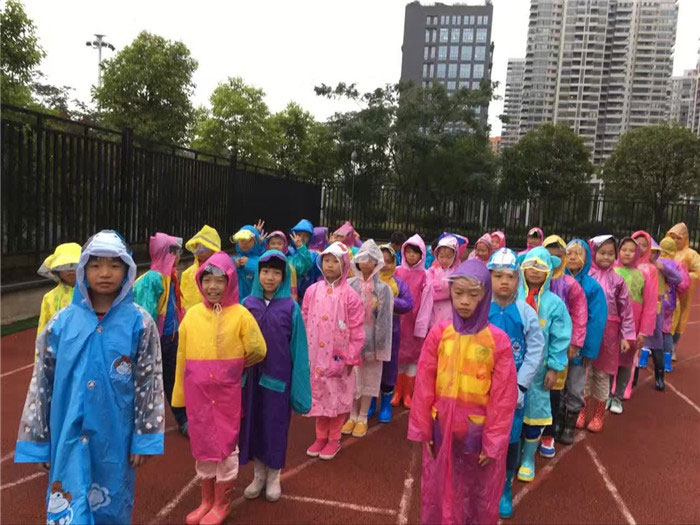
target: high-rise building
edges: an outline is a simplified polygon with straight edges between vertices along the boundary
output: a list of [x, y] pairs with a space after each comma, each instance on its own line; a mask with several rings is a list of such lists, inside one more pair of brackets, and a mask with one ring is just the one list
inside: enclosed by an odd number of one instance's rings
[[504, 102], [504, 114], [508, 116], [508, 121], [503, 123], [502, 134], [502, 146], [509, 146], [518, 142], [518, 132], [521, 115], [525, 66], [525, 59], [509, 59], [507, 70], [506, 84]]
[[695, 99], [698, 89], [698, 71], [695, 69], [685, 71], [683, 76], [671, 77], [668, 121], [693, 130], [694, 110]]
[[622, 133], [640, 126], [665, 122], [668, 110], [667, 94], [672, 68], [678, 11], [677, 0], [531, 0], [530, 16], [517, 138], [546, 122], [566, 124], [583, 138], [596, 164], [602, 163], [612, 152]]
[[[448, 4], [438, 3], [424, 5], [417, 1], [406, 4], [401, 75], [401, 81], [412, 81], [419, 86], [428, 87], [437, 82], [444, 84], [449, 94], [459, 89], [477, 89], [483, 79], [491, 80], [493, 44], [491, 42], [491, 33], [493, 14], [493, 7], [490, 0], [485, 0], [483, 5]], [[483, 121], [487, 118], [488, 107], [479, 108]]]

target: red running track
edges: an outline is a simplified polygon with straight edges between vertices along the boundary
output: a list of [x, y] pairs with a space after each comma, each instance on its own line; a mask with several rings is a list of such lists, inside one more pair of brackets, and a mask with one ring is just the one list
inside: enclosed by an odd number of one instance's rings
[[[557, 457], [551, 460], [538, 457], [535, 482], [515, 484], [515, 523], [700, 523], [700, 381], [700, 293], [696, 299], [688, 329], [680, 345], [675, 371], [667, 376], [669, 386], [665, 394], [654, 391], [651, 372], [642, 371], [633, 399], [625, 403], [624, 415], [607, 415], [603, 433], [596, 435], [580, 430], [574, 446], [557, 448]], [[283, 499], [273, 505], [262, 500], [244, 501], [242, 491], [252, 478], [252, 466], [242, 467], [236, 489], [238, 499], [228, 523], [418, 523], [420, 519], [420, 447], [406, 440], [407, 414], [402, 409], [391, 424], [381, 425], [372, 420], [369, 434], [364, 438], [344, 438], [341, 453], [331, 462], [306, 457], [305, 449], [314, 439], [313, 420], [295, 416], [291, 428], [287, 466], [283, 473]], [[15, 465], [11, 458], [22, 407], [31, 372], [34, 331], [26, 331], [3, 338], [0, 365], [2, 431], [0, 437], [0, 498], [2, 523], [45, 523], [44, 500], [47, 478], [31, 465]], [[166, 455], [157, 457], [138, 470], [133, 523], [183, 523], [187, 512], [197, 506], [199, 494], [187, 440], [171, 429], [165, 438]], [[169, 417], [166, 428], [174, 429], [174, 421]]]

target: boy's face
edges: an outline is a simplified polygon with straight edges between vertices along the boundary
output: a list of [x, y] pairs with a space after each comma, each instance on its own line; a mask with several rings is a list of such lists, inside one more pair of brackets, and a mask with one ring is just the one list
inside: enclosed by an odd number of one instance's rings
[[204, 295], [211, 304], [219, 304], [223, 299], [228, 282], [226, 275], [215, 276], [217, 275], [208, 274], [203, 277], [201, 282]]
[[334, 255], [330, 254], [326, 254], [323, 258], [322, 263], [322, 272], [327, 281], [334, 282], [341, 277], [341, 263]]
[[635, 257], [637, 249], [637, 245], [631, 241], [626, 241], [620, 248], [620, 252], [619, 257], [622, 264], [626, 266], [632, 263]]
[[646, 238], [642, 235], [639, 235], [641, 236], [634, 238], [637, 243], [640, 249], [640, 253], [644, 254], [645, 253], [646, 253], [649, 248], [649, 244]]
[[401, 243], [395, 242], [391, 242], [390, 244], [395, 251], [400, 252], [402, 245]]
[[283, 273], [281, 270], [274, 268], [261, 268], [259, 276], [260, 282], [264, 292], [269, 293], [273, 293], [277, 290], [281, 283], [283, 279]]
[[372, 259], [366, 259], [357, 263], [358, 266], [363, 275], [366, 276], [370, 275], [377, 265], [376, 261]]
[[534, 247], [539, 246], [540, 240], [539, 236], [537, 235], [528, 235], [527, 238], [527, 243], [528, 247]]
[[475, 247], [475, 252], [477, 257], [483, 261], [487, 261], [489, 257], [489, 251], [487, 247], [482, 243], [477, 243]]
[[532, 268], [524, 269], [524, 276], [528, 286], [537, 288], [541, 286], [545, 281], [548, 273]]
[[582, 269], [583, 263], [582, 248], [578, 246], [573, 246], [567, 249], [566, 258], [566, 265], [568, 269], [571, 273], [576, 274]]
[[59, 277], [63, 283], [74, 288], [76, 279], [76, 271], [74, 270], [59, 271]]
[[615, 248], [613, 242], [606, 242], [601, 246], [600, 246], [596, 253], [596, 264], [602, 269], [606, 269], [612, 266], [615, 261]]
[[239, 249], [243, 252], [247, 252], [253, 249], [253, 248], [255, 244], [255, 240], [256, 239], [252, 238], [251, 239], [247, 239], [241, 240], [238, 241], [238, 245]]
[[124, 264], [120, 259], [111, 257], [98, 257], [89, 260], [85, 268], [85, 273], [89, 289], [95, 293], [106, 295], [116, 294], [121, 287], [126, 275], [126, 269]]
[[453, 263], [455, 259], [456, 255], [455, 251], [450, 248], [446, 247], [440, 247], [437, 251], [437, 256], [438, 262], [443, 269], [449, 268]]
[[382, 250], [384, 262], [385, 264], [385, 268], [388, 267], [392, 266], [395, 262], [394, 258], [389, 251]]
[[284, 251], [284, 240], [279, 236], [273, 236], [275, 237], [270, 237], [268, 241], [268, 249], [273, 250]]
[[485, 291], [483, 287], [478, 286], [466, 279], [455, 279], [450, 288], [451, 297], [453, 305], [459, 316], [464, 319], [470, 318], [474, 313], [479, 303], [484, 297]]
[[669, 232], [669, 236], [675, 241], [677, 250], [679, 250], [683, 249], [683, 245], [681, 237], [675, 233], [671, 232]]
[[298, 234], [301, 238], [303, 243], [306, 245], [310, 242], [311, 236], [308, 232], [298, 232]]
[[413, 267], [420, 262], [421, 256], [420, 251], [408, 245], [405, 251], [405, 258], [409, 266]]
[[517, 289], [518, 281], [516, 272], [511, 270], [493, 270], [491, 274], [493, 295], [500, 300], [508, 300], [514, 297]]

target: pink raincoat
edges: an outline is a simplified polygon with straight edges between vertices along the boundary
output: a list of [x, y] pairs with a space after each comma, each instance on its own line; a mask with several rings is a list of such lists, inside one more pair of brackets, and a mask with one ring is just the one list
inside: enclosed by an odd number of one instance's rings
[[307, 332], [311, 379], [312, 407], [307, 417], [336, 417], [350, 412], [354, 398], [355, 388], [355, 378], [351, 367], [362, 364], [361, 353], [365, 338], [364, 322], [365, 318], [365, 310], [362, 300], [346, 281], [350, 268], [350, 260], [347, 246], [339, 242], [335, 242], [320, 254], [317, 263], [321, 267], [324, 255], [335, 256], [341, 263], [341, 277], [332, 284], [325, 279], [310, 286], [304, 295], [302, 313]]
[[[433, 303], [430, 326], [433, 326], [443, 321], [450, 321], [452, 317], [452, 305], [449, 288], [449, 283], [447, 279], [454, 271], [461, 261], [457, 258], [458, 248], [458, 242], [456, 238], [451, 236], [446, 236], [439, 241], [436, 250], [436, 258], [434, 264], [427, 271], [428, 278], [432, 285], [433, 295]], [[448, 268], [444, 269], [440, 266], [437, 257], [437, 252], [442, 248], [453, 250], [454, 256], [452, 263]]]
[[[418, 361], [423, 343], [429, 329], [433, 303], [432, 285], [424, 268], [426, 253], [425, 243], [419, 235], [415, 234], [402, 245], [402, 262], [400, 267], [396, 270], [395, 274], [406, 283], [414, 300], [414, 305], [412, 311], [400, 317], [401, 329], [399, 353], [399, 364], [410, 364]], [[418, 246], [422, 255], [416, 266], [410, 267], [406, 259], [405, 251], [408, 245]]]
[[609, 239], [615, 239], [610, 235], [603, 235], [589, 240], [592, 253], [592, 267], [590, 274], [600, 285], [605, 293], [608, 307], [608, 316], [598, 357], [593, 362], [594, 367], [611, 375], [616, 374], [619, 365], [620, 347], [621, 337], [632, 343], [636, 338], [636, 333], [632, 308], [628, 290], [624, 279], [616, 273], [613, 266], [602, 270], [596, 263], [596, 255], [599, 247]]
[[491, 236], [493, 251], [496, 251], [502, 248], [506, 247], [506, 238], [504, 232], [500, 231], [497, 231], [493, 233], [492, 232]]
[[336, 234], [343, 235], [344, 239], [343, 243], [349, 248], [359, 248], [362, 244], [353, 226], [350, 222], [351, 221], [347, 221], [333, 233]]
[[542, 229], [538, 227], [534, 227], [529, 230], [527, 235], [529, 236], [535, 233], [539, 233], [539, 241], [535, 241], [532, 245], [531, 242], [528, 238], [526, 249], [518, 253], [519, 256], [528, 252], [535, 247], [542, 246], [544, 239], [544, 234]]
[[491, 235], [487, 233], [481, 236], [476, 242], [474, 246], [474, 250], [469, 254], [468, 260], [475, 259], [477, 258], [476, 251], [476, 245], [482, 244], [488, 248], [488, 256], [486, 259], [481, 261], [485, 263], [484, 264], [488, 263], [490, 257], [494, 250], [493, 245], [491, 239]]

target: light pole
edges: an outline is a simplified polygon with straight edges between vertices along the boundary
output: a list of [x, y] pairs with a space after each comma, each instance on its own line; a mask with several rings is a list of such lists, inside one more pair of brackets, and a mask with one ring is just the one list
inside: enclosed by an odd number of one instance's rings
[[115, 48], [112, 44], [102, 40], [105, 35], [101, 34], [95, 34], [96, 39], [92, 41], [87, 41], [86, 46], [93, 48], [98, 50], [98, 81], [97, 83], [98, 87], [101, 87], [101, 70], [100, 66], [102, 59], [102, 48], [108, 48], [114, 52]]
[[352, 210], [354, 210], [354, 190], [355, 182], [357, 167], [357, 162], [358, 154], [356, 150], [353, 150], [351, 154], [352, 177], [351, 194], [351, 202]]

